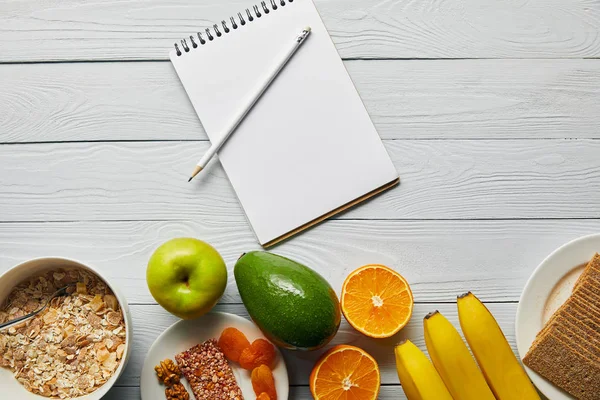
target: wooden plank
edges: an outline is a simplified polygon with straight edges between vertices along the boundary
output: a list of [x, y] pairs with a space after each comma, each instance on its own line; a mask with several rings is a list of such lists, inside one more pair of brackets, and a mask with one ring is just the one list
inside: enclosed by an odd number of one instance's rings
[[[460, 140], [424, 141], [386, 141], [386, 146], [401, 177], [401, 184], [380, 196], [338, 217], [346, 219], [492, 219], [515, 218], [596, 218], [600, 216], [600, 202], [590, 201], [600, 196], [600, 140], [541, 140], [464, 141]], [[4, 167], [0, 180], [0, 221], [123, 220], [171, 219], [190, 220], [218, 220], [222, 218], [242, 218], [242, 211], [220, 165], [214, 162], [202, 176], [191, 184], [186, 181], [191, 167], [209, 143], [140, 142], [136, 143], [87, 143], [8, 145], [0, 146], [0, 154]]]
[[[314, 0], [342, 56], [348, 58], [565, 58], [598, 57], [600, 53], [600, 7], [596, 0], [533, 0], [529, 1], [455, 0], [441, 2], [434, 0], [417, 1], [407, 0], [390, 1], [368, 0]], [[226, 3], [204, 0], [181, 0], [177, 2], [120, 0], [41, 2], [32, 3], [24, 0], [3, 3], [0, 9], [0, 49], [0, 62], [76, 60], [112, 60], [167, 59], [167, 54], [174, 42], [208, 25], [241, 11], [253, 3], [246, 0], [231, 0]]]
[[[364, 349], [376, 359], [380, 368], [382, 384], [400, 384], [396, 372], [393, 350], [394, 345], [405, 339], [409, 339], [424, 351], [425, 345], [423, 334], [422, 319], [427, 313], [436, 309], [443, 313], [460, 331], [455, 304], [420, 304], [415, 306], [412, 319], [406, 327], [396, 335], [388, 339], [371, 339], [359, 333], [349, 326], [344, 319], [336, 336], [325, 349], [309, 352], [283, 351], [291, 385], [307, 385], [310, 372], [319, 356], [328, 348], [337, 344], [351, 344]], [[133, 343], [131, 357], [123, 375], [119, 380], [118, 384], [124, 386], [139, 386], [139, 380], [145, 356], [155, 339], [169, 326], [178, 320], [158, 306], [142, 305], [133, 305], [131, 309], [136, 339]], [[517, 304], [493, 303], [487, 305], [498, 321], [514, 351], [516, 352], [516, 346], [514, 334], [514, 322]], [[248, 318], [245, 308], [241, 305], [217, 305], [216, 310], [233, 313]]]
[[[116, 386], [108, 392], [108, 394], [102, 399], [107, 400], [140, 400], [140, 391], [139, 387], [126, 387]], [[380, 392], [378, 399], [381, 400], [405, 400], [407, 398], [400, 386], [382, 386]], [[313, 400], [313, 399], [307, 386], [302, 386], [300, 387], [291, 387], [290, 389], [289, 400]]]
[[[513, 138], [600, 138], [600, 60], [432, 60], [428, 61], [347, 61], [346, 65], [382, 138], [388, 139]], [[4, 129], [0, 141], [6, 143], [22, 142], [128, 140], [207, 140], [206, 136], [170, 63], [164, 62], [142, 62], [138, 63], [60, 63], [56, 64], [0, 65], [0, 120]]]
[[[141, 397], [140, 389], [139, 386], [131, 387], [125, 387], [115, 385], [103, 398], [103, 400], [139, 400]], [[120, 383], [117, 381], [117, 385]]]
[[[394, 386], [382, 386], [379, 393], [378, 400], [406, 400], [407, 398], [404, 392], [400, 386], [392, 385]], [[292, 387], [290, 391], [289, 400], [314, 400], [307, 386], [303, 386], [299, 387]]]
[[[410, 284], [417, 302], [452, 302], [457, 294], [472, 290], [485, 301], [518, 301], [521, 291], [534, 268], [549, 254], [561, 245], [580, 236], [600, 232], [600, 219], [592, 220], [400, 221], [330, 221], [277, 247], [273, 251], [304, 263], [322, 274], [339, 294], [344, 278], [353, 270], [364, 264], [377, 263], [388, 265], [403, 274]], [[168, 222], [135, 222], [9, 223], [0, 224], [0, 273], [17, 264], [32, 258], [54, 255], [77, 259], [97, 267], [126, 294], [130, 303], [155, 303], [147, 290], [145, 271], [149, 257], [160, 244], [174, 237], [197, 237], [211, 243], [222, 255], [229, 268], [229, 282], [222, 303], [241, 303], [233, 276], [233, 266], [242, 253], [259, 248], [248, 226], [243, 222], [213, 219], [204, 221]]]

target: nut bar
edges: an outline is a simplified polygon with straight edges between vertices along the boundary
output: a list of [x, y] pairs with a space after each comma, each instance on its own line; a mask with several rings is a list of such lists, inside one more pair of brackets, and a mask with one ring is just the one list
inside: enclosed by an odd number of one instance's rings
[[220, 348], [218, 346], [216, 340], [212, 339], [174, 356], [179, 367], [190, 386], [197, 400], [243, 400], [242, 392], [237, 383], [233, 372]]

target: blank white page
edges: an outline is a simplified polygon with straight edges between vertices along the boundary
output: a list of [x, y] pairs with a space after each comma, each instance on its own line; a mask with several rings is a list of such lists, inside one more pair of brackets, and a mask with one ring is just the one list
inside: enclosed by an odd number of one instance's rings
[[[276, 0], [278, 8], [265, 15], [261, 7], [262, 16], [249, 23], [245, 10], [241, 10], [247, 23], [225, 33], [220, 23], [221, 36], [210, 41], [178, 56], [173, 49], [169, 56], [211, 141], [217, 139], [237, 109], [245, 105], [259, 81], [270, 69], [282, 51], [307, 25], [312, 28], [311, 34], [259, 100], [219, 152], [219, 158], [259, 241], [263, 245], [272, 243], [292, 232], [398, 179], [398, 175], [342, 62], [311, 0], [296, 0], [283, 6]], [[223, 15], [230, 29], [231, 23], [228, 15]]]

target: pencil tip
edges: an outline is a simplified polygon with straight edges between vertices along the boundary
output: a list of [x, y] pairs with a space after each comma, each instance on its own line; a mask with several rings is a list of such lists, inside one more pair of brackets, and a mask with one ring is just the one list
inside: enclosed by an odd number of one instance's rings
[[190, 177], [188, 180], [188, 182], [192, 182], [191, 181], [193, 178], [194, 177]]

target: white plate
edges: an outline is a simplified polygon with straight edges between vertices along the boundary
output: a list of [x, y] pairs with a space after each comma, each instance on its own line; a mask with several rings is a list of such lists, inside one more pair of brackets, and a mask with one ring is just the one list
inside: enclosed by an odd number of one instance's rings
[[[585, 264], [590, 261], [596, 252], [600, 252], [600, 234], [596, 234], [579, 238], [564, 245], [553, 252], [537, 267], [529, 279], [523, 291], [518, 306], [515, 326], [517, 347], [521, 359], [525, 356], [536, 336], [550, 316], [564, 303], [571, 293], [574, 283], [581, 273]], [[558, 388], [527, 367], [525, 368], [529, 376], [538, 389], [551, 400], [575, 399]]]
[[[218, 339], [222, 331], [228, 327], [236, 328], [245, 334], [250, 342], [256, 339], [264, 337], [258, 327], [248, 320], [233, 314], [217, 312], [212, 312], [194, 320], [182, 320], [177, 322], [164, 331], [155, 341], [149, 351], [144, 362], [140, 381], [141, 391], [141, 399], [146, 400], [165, 400], [164, 388], [158, 381], [153, 367], [166, 358], [174, 359], [175, 355], [205, 341], [213, 338]], [[277, 360], [273, 373], [275, 381], [278, 399], [283, 400], [288, 400], [289, 383], [285, 363], [281, 354], [277, 348]], [[243, 395], [245, 399], [256, 399], [251, 383], [250, 372], [242, 369], [237, 363], [230, 363], [238, 384], [242, 390]], [[183, 382], [193, 400], [192, 392], [184, 378]]]

